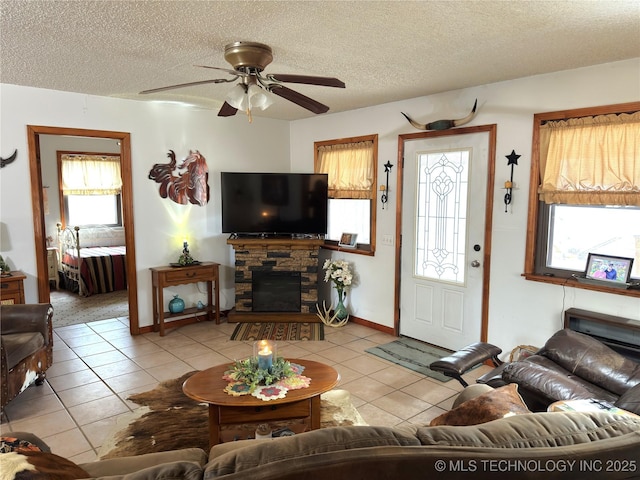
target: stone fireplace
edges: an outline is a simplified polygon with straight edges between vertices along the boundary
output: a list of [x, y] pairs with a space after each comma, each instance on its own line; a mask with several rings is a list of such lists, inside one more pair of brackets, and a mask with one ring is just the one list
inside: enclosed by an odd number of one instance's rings
[[318, 279], [318, 255], [320, 247], [325, 241], [318, 239], [272, 238], [251, 238], [230, 238], [227, 242], [235, 249], [235, 308], [229, 315], [229, 320], [233, 322], [265, 321], [265, 317], [269, 317], [266, 321], [301, 321], [306, 322], [319, 321], [315, 313], [318, 299], [317, 285]]

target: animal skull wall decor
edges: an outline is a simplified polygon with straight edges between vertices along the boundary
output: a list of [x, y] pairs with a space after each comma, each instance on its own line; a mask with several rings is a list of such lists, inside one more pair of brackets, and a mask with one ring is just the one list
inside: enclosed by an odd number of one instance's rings
[[470, 113], [470, 114], [463, 118], [455, 120], [439, 120], [425, 124], [421, 124], [411, 119], [408, 115], [403, 112], [401, 112], [404, 117], [408, 120], [411, 125], [420, 130], [445, 130], [463, 125], [471, 121], [474, 116], [475, 116], [477, 104], [477, 98]]

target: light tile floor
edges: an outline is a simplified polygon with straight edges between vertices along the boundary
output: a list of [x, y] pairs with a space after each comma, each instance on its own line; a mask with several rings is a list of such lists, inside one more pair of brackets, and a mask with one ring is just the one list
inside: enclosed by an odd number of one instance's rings
[[[168, 330], [165, 338], [153, 333], [136, 336], [130, 336], [127, 319], [111, 319], [54, 329], [54, 363], [47, 373], [47, 380], [43, 386], [32, 386], [9, 404], [2, 414], [1, 432], [22, 431], [32, 432], [45, 440], [55, 453], [79, 463], [95, 460], [103, 441], [116, 426], [117, 419], [139, 407], [126, 399], [129, 395], [153, 389], [159, 382], [177, 377], [190, 371], [203, 369], [239, 358], [244, 358], [252, 353], [252, 342], [230, 341], [230, 336], [236, 325], [224, 322], [219, 325], [205, 322]], [[278, 343], [279, 352], [289, 358], [302, 358], [319, 361], [333, 366], [340, 373], [341, 379], [338, 387], [350, 391], [353, 403], [369, 425], [398, 426], [406, 423], [423, 424], [450, 408], [461, 387], [455, 380], [443, 383], [401, 367], [365, 352], [367, 348], [392, 341], [394, 337], [358, 324], [349, 324], [339, 329], [325, 328], [325, 341], [303, 341]], [[481, 367], [467, 374], [470, 384], [490, 367]]]

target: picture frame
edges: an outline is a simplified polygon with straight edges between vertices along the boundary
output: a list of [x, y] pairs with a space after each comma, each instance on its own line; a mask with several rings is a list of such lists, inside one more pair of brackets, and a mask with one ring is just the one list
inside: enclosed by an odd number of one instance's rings
[[585, 277], [589, 279], [615, 283], [625, 284], [629, 282], [634, 259], [633, 258], [605, 255], [593, 253], [589, 253], [585, 273]]
[[341, 235], [340, 242], [339, 240], [338, 244], [340, 247], [349, 248], [355, 248], [357, 243], [357, 233], [351, 233], [343, 232]]

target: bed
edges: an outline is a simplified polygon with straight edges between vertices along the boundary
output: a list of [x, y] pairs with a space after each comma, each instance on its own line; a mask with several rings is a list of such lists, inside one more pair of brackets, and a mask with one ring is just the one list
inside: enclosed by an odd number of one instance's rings
[[126, 266], [126, 247], [122, 245], [112, 245], [113, 241], [118, 238], [113, 233], [115, 229], [101, 226], [84, 228], [76, 227], [68, 227], [64, 228], [58, 223], [59, 267], [62, 278], [62, 285], [68, 290], [77, 291], [81, 297], [127, 289]]

